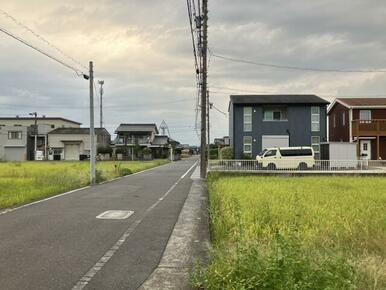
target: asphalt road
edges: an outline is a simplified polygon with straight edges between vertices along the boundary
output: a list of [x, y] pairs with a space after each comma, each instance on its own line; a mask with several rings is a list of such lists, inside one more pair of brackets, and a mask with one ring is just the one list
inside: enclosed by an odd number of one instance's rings
[[[137, 289], [152, 272], [158, 264], [188, 193], [192, 182], [190, 176], [193, 170], [185, 174], [197, 160], [190, 159], [169, 164], [111, 182], [75, 192], [0, 215], [0, 290], [17, 289]], [[96, 216], [108, 210], [130, 210], [135, 212], [129, 218], [120, 220], [109, 220], [97, 219]]]

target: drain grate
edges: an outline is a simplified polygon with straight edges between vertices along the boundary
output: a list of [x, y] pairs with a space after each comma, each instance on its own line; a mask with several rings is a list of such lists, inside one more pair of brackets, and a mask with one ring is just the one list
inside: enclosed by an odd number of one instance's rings
[[108, 210], [95, 217], [98, 219], [116, 219], [120, 220], [122, 219], [126, 219], [131, 216], [134, 212], [135, 211], [125, 210]]

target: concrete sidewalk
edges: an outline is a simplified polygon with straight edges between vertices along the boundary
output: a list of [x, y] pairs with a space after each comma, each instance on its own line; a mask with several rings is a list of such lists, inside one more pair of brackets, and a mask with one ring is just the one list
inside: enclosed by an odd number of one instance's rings
[[206, 263], [207, 259], [207, 252], [209, 241], [208, 213], [207, 208], [208, 203], [207, 196], [207, 191], [203, 181], [197, 177], [196, 171], [192, 176], [193, 182], [188, 196], [167, 245], [162, 258], [158, 266], [155, 270], [139, 289], [144, 290], [184, 290], [191, 289], [189, 285], [189, 277], [190, 271], [195, 262]]

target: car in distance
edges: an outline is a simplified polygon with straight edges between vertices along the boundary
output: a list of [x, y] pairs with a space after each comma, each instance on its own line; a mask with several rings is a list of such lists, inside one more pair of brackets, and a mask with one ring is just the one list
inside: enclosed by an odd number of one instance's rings
[[256, 160], [259, 166], [260, 167], [265, 168], [269, 170], [284, 169], [297, 169], [304, 170], [312, 168], [315, 166], [314, 152], [312, 147], [280, 147], [276, 148], [266, 148], [263, 152], [256, 156]]

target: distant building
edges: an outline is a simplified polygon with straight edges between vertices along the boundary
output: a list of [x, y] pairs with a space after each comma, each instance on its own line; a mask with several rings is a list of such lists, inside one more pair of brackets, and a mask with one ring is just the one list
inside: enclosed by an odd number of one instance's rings
[[14, 160], [18, 161], [27, 160], [34, 160], [34, 151], [35, 133], [37, 133], [37, 150], [42, 152], [43, 158], [47, 156], [47, 133], [57, 128], [67, 127], [71, 127], [75, 128], [80, 127], [81, 123], [59, 117], [40, 117], [36, 118], [37, 129], [35, 126], [35, 117], [0, 117], [0, 160]]
[[[81, 160], [90, 157], [90, 128], [58, 128], [48, 133], [49, 160]], [[109, 133], [106, 129], [102, 128], [95, 128], [95, 141], [96, 147], [104, 147], [109, 146], [111, 141], [111, 137]]]
[[175, 148], [180, 143], [176, 141], [165, 135], [160, 135], [156, 123], [141, 123], [143, 124], [134, 123], [130, 124], [126, 123], [121, 123], [115, 131], [117, 135], [115, 142], [116, 152], [122, 152], [124, 158], [135, 159], [139, 157], [135, 151], [137, 146], [141, 151], [146, 148], [150, 148], [152, 152], [152, 158], [167, 158], [169, 155], [169, 148], [171, 147]]
[[222, 147], [229, 146], [230, 144], [230, 140], [229, 136], [225, 136], [222, 138], [215, 138], [214, 140], [214, 144], [220, 147]]
[[240, 158], [244, 156], [254, 157], [265, 148], [276, 147], [299, 146], [313, 146], [317, 158], [320, 151], [320, 142], [327, 141], [327, 106], [329, 102], [315, 95], [230, 95], [229, 114], [230, 146], [234, 148], [235, 158]]

